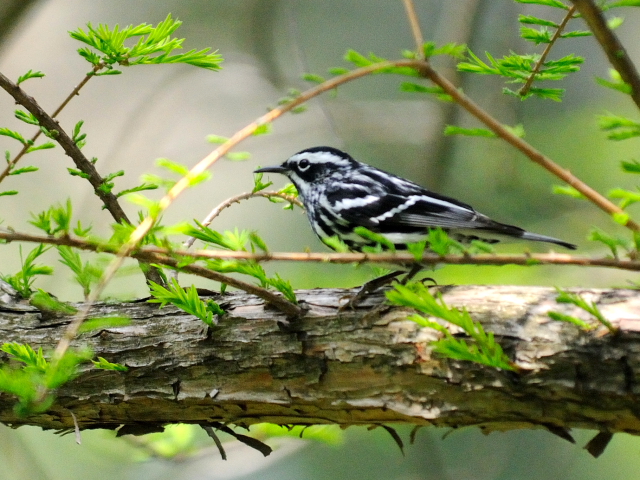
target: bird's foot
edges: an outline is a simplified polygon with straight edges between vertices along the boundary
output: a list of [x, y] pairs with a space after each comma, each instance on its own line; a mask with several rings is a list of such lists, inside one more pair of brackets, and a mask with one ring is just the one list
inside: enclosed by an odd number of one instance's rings
[[[381, 288], [390, 284], [394, 281], [398, 281], [398, 284], [405, 285], [423, 268], [421, 265], [415, 264], [409, 272], [401, 271], [395, 271], [373, 279], [363, 284], [356, 294], [348, 298], [347, 302], [339, 308], [339, 311], [343, 311], [349, 309], [354, 309], [369, 295], [375, 292]], [[431, 281], [436, 285], [438, 284], [431, 278], [427, 278], [421, 281]], [[404, 274], [406, 275], [401, 279], [397, 278]]]

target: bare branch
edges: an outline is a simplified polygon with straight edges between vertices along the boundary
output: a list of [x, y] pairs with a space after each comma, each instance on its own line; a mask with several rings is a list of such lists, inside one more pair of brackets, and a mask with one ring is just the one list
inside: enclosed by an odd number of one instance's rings
[[411, 29], [416, 47], [417, 58], [424, 59], [424, 52], [423, 48], [424, 44], [424, 40], [415, 8], [413, 0], [403, 0], [403, 2]]
[[593, 0], [571, 0], [587, 24], [607, 56], [611, 64], [620, 75], [623, 81], [629, 85], [632, 89], [631, 96], [637, 107], [640, 108], [640, 75], [626, 50], [614, 32], [609, 28], [600, 8], [595, 3]]

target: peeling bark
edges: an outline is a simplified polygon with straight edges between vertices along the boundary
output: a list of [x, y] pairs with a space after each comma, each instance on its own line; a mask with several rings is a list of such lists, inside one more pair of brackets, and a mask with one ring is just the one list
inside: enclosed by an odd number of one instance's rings
[[[432, 355], [429, 343], [440, 335], [432, 329], [421, 329], [406, 318], [409, 311], [398, 307], [377, 312], [371, 309], [382, 301], [382, 296], [370, 296], [356, 311], [338, 312], [337, 305], [349, 291], [334, 289], [298, 291], [300, 302], [309, 309], [304, 317], [283, 325], [285, 317], [256, 297], [236, 292], [215, 299], [228, 311], [216, 328], [207, 328], [201, 321], [177, 309], [140, 302], [96, 305], [94, 316], [123, 315], [131, 317], [132, 325], [83, 335], [75, 344], [91, 346], [97, 356], [129, 366], [127, 373], [84, 368], [79, 376], [59, 390], [56, 402], [48, 412], [19, 419], [13, 412], [14, 397], [0, 393], [0, 421], [10, 426], [37, 425], [44, 428], [73, 429], [72, 411], [80, 428], [124, 428], [121, 433], [148, 432], [173, 422], [248, 425], [261, 422], [284, 424], [383, 424], [393, 422], [454, 427], [476, 425], [488, 430], [543, 427], [558, 433], [573, 427], [640, 434], [640, 292], [629, 290], [572, 290], [597, 303], [607, 319], [620, 329], [620, 335], [611, 335], [603, 328], [587, 333], [572, 325], [550, 320], [545, 312], [555, 310], [592, 321], [587, 314], [570, 305], [556, 303], [554, 289], [538, 287], [492, 286], [461, 286], [445, 289], [444, 298], [448, 305], [464, 307], [498, 339], [509, 356], [523, 369], [521, 373], [500, 371], [472, 363], [449, 360]], [[50, 316], [29, 306], [7, 305], [0, 307], [0, 341], [28, 343], [35, 348], [53, 349], [70, 317]]]

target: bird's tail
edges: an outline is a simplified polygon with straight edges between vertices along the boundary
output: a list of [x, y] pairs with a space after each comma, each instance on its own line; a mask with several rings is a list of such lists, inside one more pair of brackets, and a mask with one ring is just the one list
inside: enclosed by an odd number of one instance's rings
[[569, 249], [573, 250], [578, 249], [576, 245], [569, 243], [553, 237], [538, 234], [524, 231], [521, 236], [523, 240], [544, 242], [549, 243], [556, 244]]

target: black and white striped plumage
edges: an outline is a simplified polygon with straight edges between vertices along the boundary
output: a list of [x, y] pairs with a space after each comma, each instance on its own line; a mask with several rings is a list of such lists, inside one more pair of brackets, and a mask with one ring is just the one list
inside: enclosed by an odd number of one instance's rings
[[454, 239], [465, 242], [477, 239], [492, 243], [508, 238], [551, 243], [575, 250], [575, 245], [550, 237], [529, 232], [517, 227], [496, 222], [458, 200], [431, 192], [412, 182], [357, 161], [347, 154], [337, 149], [329, 147], [314, 147], [299, 152], [292, 156], [280, 166], [262, 168], [255, 171], [286, 174], [296, 187], [304, 205], [313, 230], [321, 240], [336, 235], [353, 250], [357, 251], [369, 242], [353, 232], [354, 227], [361, 226], [382, 235], [395, 244], [397, 249], [406, 249], [406, 244], [423, 240], [430, 228], [442, 227]]

